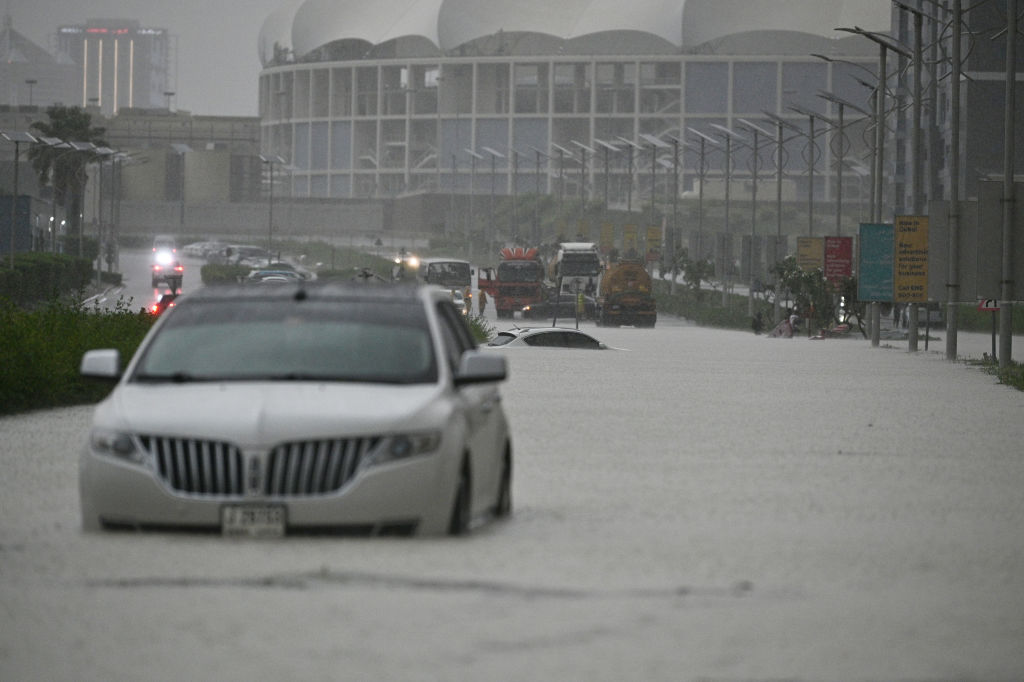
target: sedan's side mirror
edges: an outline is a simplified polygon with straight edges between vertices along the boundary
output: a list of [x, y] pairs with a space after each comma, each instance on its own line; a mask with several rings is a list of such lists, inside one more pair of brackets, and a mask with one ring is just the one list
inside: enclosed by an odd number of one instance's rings
[[120, 375], [120, 355], [117, 349], [88, 350], [83, 356], [80, 366], [80, 372], [83, 376], [104, 379], [117, 380]]
[[482, 383], [502, 381], [507, 378], [507, 365], [506, 358], [497, 354], [479, 351], [466, 351], [462, 356], [454, 380], [456, 385], [461, 385], [473, 383]]

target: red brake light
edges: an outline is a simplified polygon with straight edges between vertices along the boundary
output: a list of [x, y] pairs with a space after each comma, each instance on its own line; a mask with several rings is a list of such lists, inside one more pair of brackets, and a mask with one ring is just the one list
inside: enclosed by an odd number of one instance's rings
[[155, 303], [150, 306], [149, 311], [152, 314], [158, 314], [159, 312], [159, 303]]
[[183, 272], [184, 269], [182, 265], [178, 265], [174, 268], [176, 272]]

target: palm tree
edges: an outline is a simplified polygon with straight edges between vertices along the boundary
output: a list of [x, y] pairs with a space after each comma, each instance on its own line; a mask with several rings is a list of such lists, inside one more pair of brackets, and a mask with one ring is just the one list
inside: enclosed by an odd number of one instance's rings
[[[52, 185], [55, 201], [61, 202], [69, 219], [68, 236], [81, 235], [81, 217], [83, 196], [87, 181], [86, 166], [97, 159], [98, 155], [89, 150], [77, 151], [40, 143], [29, 147], [29, 156], [41, 186]], [[106, 146], [103, 137], [107, 129], [92, 125], [91, 114], [78, 107], [69, 107], [61, 105], [51, 105], [46, 111], [49, 120], [33, 122], [31, 127], [43, 137], [57, 138], [67, 142], [91, 143], [96, 146]]]

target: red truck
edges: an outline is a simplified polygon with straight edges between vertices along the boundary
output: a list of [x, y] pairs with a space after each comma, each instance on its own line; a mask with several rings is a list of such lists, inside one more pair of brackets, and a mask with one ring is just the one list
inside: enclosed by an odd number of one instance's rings
[[524, 247], [505, 247], [500, 250], [500, 260], [496, 270], [488, 269], [486, 278], [482, 268], [477, 286], [492, 298], [499, 318], [511, 318], [514, 311], [519, 310], [524, 306], [545, 300], [544, 280], [545, 270], [537, 249]]

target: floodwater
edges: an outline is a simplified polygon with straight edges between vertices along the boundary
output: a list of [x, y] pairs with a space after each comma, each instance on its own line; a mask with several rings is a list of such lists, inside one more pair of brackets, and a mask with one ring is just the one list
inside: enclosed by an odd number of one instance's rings
[[[89, 407], [53, 410], [0, 420], [0, 679], [91, 680], [626, 680], [1019, 680], [1024, 672], [1024, 393], [1000, 385], [976, 366], [944, 361], [941, 341], [914, 355], [894, 341], [873, 349], [865, 339], [774, 339], [664, 320], [653, 330], [582, 327], [618, 350], [504, 349], [511, 364], [503, 400], [513, 427], [515, 455], [514, 514], [509, 521], [482, 527], [468, 538], [231, 540], [209, 537], [82, 533], [77, 524], [76, 455], [89, 427]], [[988, 351], [988, 337], [960, 338], [963, 355]]]

